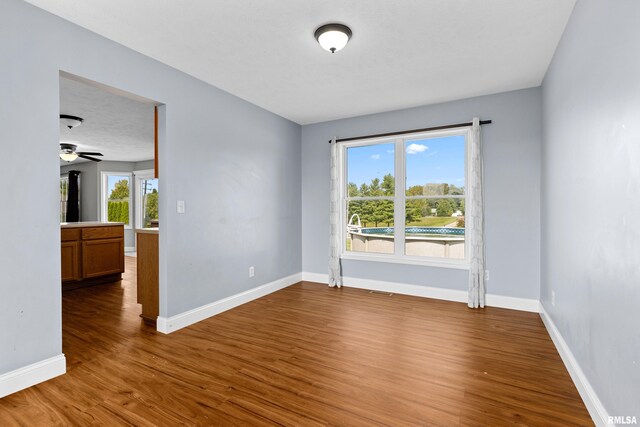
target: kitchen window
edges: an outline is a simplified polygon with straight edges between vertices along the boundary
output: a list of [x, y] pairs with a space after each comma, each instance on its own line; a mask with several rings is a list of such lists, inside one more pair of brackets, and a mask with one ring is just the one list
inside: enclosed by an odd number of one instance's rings
[[125, 228], [132, 228], [132, 193], [131, 189], [132, 185], [132, 174], [120, 172], [101, 172], [102, 189], [101, 194], [101, 218], [103, 222], [121, 222], [125, 224]]

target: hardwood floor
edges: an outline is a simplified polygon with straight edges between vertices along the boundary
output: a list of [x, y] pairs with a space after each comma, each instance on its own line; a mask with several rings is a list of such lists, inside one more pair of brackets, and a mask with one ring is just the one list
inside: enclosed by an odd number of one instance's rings
[[143, 324], [135, 293], [135, 259], [127, 257], [125, 279], [120, 283], [73, 290], [63, 294], [63, 349], [67, 358], [68, 374], [0, 399], [0, 425], [156, 425], [281, 425], [304, 426], [327, 425], [370, 426], [453, 425], [593, 425], [585, 408], [538, 315], [502, 309], [468, 310], [464, 304], [397, 295], [387, 296], [356, 289], [335, 289], [303, 282], [166, 336]]

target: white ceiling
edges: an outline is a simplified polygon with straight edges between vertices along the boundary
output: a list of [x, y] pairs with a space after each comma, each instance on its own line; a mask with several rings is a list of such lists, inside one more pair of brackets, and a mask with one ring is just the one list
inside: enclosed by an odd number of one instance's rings
[[[576, 0], [271, 0], [192, 0], [187, 2], [147, 0], [26, 0], [31, 3], [298, 123], [304, 124], [434, 103], [540, 85]], [[333, 55], [321, 49], [313, 37], [316, 27], [329, 22], [345, 23], [353, 29], [353, 38], [342, 51]]]
[[[80, 117], [85, 120], [80, 126], [70, 129], [60, 125], [60, 142], [71, 143], [78, 145], [77, 151], [101, 152], [104, 156], [99, 158], [104, 160], [123, 161], [138, 161], [154, 159], [154, 105], [131, 99], [91, 85], [61, 77], [60, 82], [60, 114], [66, 114]], [[80, 158], [72, 163], [85, 161]]]

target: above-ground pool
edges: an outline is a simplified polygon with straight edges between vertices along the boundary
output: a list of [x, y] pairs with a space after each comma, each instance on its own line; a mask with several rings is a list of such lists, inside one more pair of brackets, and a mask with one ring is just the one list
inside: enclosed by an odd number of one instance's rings
[[[464, 236], [465, 232], [465, 228], [443, 227], [430, 227], [410, 226], [405, 228], [405, 234], [414, 235], [429, 235], [444, 236], [442, 235], [451, 236]], [[358, 232], [369, 235], [372, 234], [376, 234], [393, 235], [394, 231], [394, 227], [373, 227], [369, 228], [361, 228]]]
[[[418, 256], [461, 259], [465, 257], [464, 240], [465, 229], [455, 227], [428, 227], [410, 226], [405, 228], [405, 254], [411, 256]], [[350, 251], [376, 253], [394, 253], [394, 227], [372, 227], [368, 228], [354, 228], [348, 230], [349, 247]]]

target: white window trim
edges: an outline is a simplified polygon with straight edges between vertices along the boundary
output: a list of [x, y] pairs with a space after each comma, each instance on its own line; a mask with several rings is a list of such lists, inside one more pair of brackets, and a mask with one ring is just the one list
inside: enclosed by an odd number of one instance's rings
[[143, 222], [144, 206], [142, 205], [141, 192], [140, 181], [144, 179], [151, 179], [155, 178], [155, 174], [153, 169], [143, 170], [133, 171], [134, 178], [135, 198], [135, 225], [136, 229], [143, 229], [144, 221]]
[[[405, 248], [405, 233], [396, 233], [394, 237], [394, 254], [355, 252], [346, 250], [347, 199], [346, 194], [347, 184], [347, 162], [346, 149], [354, 147], [388, 143], [394, 143], [394, 157], [395, 161], [394, 174], [395, 179], [394, 212], [394, 230], [405, 230], [405, 205], [407, 198], [405, 190], [406, 182], [405, 166], [406, 162], [406, 152], [404, 146], [406, 141], [423, 138], [434, 138], [465, 135], [465, 201], [471, 198], [469, 192], [473, 189], [468, 158], [468, 147], [471, 127], [466, 127], [447, 130], [432, 131], [398, 135], [381, 138], [372, 138], [338, 143], [339, 184], [340, 210], [340, 223], [341, 259], [429, 266], [469, 270], [469, 262], [468, 245], [465, 243], [465, 259], [459, 259], [409, 256], [404, 254]], [[467, 220], [465, 220], [465, 236], [468, 235]]]
[[[69, 174], [68, 172], [66, 173], [61, 173], [60, 176], [60, 180], [65, 179], [67, 180], [67, 200], [68, 198], [68, 184]], [[66, 223], [66, 217], [63, 221], [62, 214], [62, 209], [60, 212], [60, 219], [61, 219], [60, 223]], [[60, 200], [60, 201], [60, 207], [63, 207], [61, 206], [62, 200]]]
[[107, 214], [108, 212], [107, 208], [108, 176], [128, 176], [130, 185], [129, 200], [129, 224], [124, 225], [124, 229], [133, 229], [133, 211], [135, 210], [135, 206], [133, 203], [132, 191], [133, 183], [133, 174], [129, 172], [105, 171], [101, 171], [101, 186], [100, 197], [101, 217], [101, 221], [106, 223], [108, 218]]

